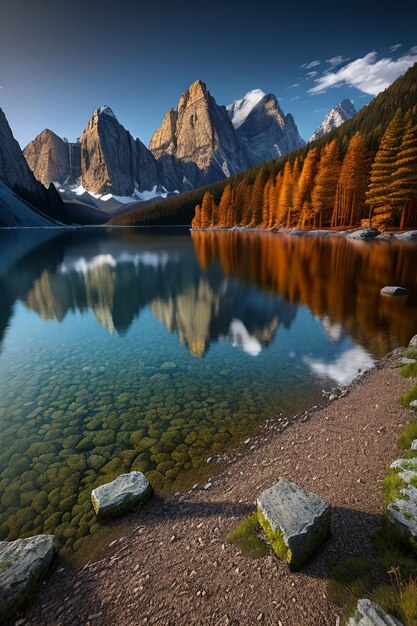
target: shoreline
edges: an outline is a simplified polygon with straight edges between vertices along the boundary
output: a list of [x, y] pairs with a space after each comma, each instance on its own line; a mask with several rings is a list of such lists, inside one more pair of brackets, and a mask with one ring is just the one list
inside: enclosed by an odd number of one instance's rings
[[[215, 624], [278, 623], [278, 618], [286, 625], [334, 624], [341, 612], [326, 599], [326, 574], [333, 563], [351, 554], [360, 554], [376, 565], [370, 537], [380, 523], [383, 507], [382, 480], [389, 464], [398, 454], [396, 439], [401, 429], [411, 416], [411, 411], [400, 406], [397, 398], [411, 383], [400, 376], [397, 362], [404, 349], [398, 347], [357, 378], [347, 388], [336, 388], [325, 402], [291, 418], [283, 425], [278, 418], [265, 422], [256, 435], [222, 456], [222, 471], [210, 481], [210, 488], [199, 487], [188, 492], [155, 497], [146, 507], [127, 516], [123, 524], [128, 531], [125, 536], [110, 543], [105, 555], [81, 568], [64, 567], [62, 561], [57, 561], [40, 593], [28, 607], [13, 619], [32, 626], [83, 623], [118, 626], [141, 623], [154, 624]], [[272, 555], [253, 561], [242, 556], [237, 547], [226, 543], [226, 536], [243, 517], [253, 512], [255, 499], [262, 490], [275, 482], [280, 476], [294, 480], [324, 498], [334, 507], [333, 535], [312, 561], [296, 574], [290, 574], [286, 566]]]
[[190, 228], [190, 232], [254, 232], [259, 233], [261, 232], [313, 237], [322, 236], [333, 236], [356, 240], [369, 240], [388, 241], [392, 240], [405, 241], [413, 241], [417, 240], [417, 230], [413, 229], [398, 231], [381, 231], [371, 228], [351, 228], [343, 230], [321, 229], [306, 230], [293, 228], [264, 228], [244, 226], [235, 226], [231, 227]]

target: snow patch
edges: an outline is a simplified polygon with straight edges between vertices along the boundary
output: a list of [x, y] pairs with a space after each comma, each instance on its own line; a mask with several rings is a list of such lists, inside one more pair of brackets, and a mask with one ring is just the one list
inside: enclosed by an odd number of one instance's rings
[[233, 125], [235, 129], [243, 124], [254, 107], [267, 95], [260, 89], [255, 89], [248, 92], [242, 99], [236, 100], [231, 104], [226, 107]]

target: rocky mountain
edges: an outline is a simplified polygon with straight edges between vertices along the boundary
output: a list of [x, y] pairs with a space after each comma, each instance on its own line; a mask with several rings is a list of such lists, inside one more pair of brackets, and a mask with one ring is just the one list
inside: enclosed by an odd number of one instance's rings
[[149, 148], [160, 165], [162, 176], [178, 189], [184, 189], [202, 186], [221, 179], [248, 167], [248, 159], [239, 142], [225, 107], [218, 105], [203, 82], [197, 79], [181, 97], [176, 110], [171, 109], [165, 116], [161, 126], [154, 134], [149, 144]]
[[30, 168], [37, 179], [46, 187], [53, 182], [58, 182], [63, 185], [66, 184], [73, 184], [81, 177], [81, 147], [79, 142], [75, 143], [70, 143], [64, 139], [62, 139], [51, 130], [45, 129], [33, 140], [24, 148], [23, 153]]
[[99, 194], [109, 193], [122, 196], [131, 196], [136, 189], [140, 191], [149, 190], [158, 185], [158, 178], [156, 162], [152, 154], [139, 139], [134, 139], [130, 133], [120, 124], [110, 107], [104, 105], [94, 112], [80, 139], [81, 149], [81, 183], [88, 191]]
[[342, 125], [345, 122], [351, 119], [356, 115], [357, 111], [350, 99], [344, 99], [341, 103], [337, 104], [327, 115], [322, 123], [316, 130], [310, 138], [309, 143], [319, 138]]
[[251, 166], [286, 154], [304, 145], [304, 141], [299, 134], [297, 126], [291, 114], [285, 115], [279, 105], [277, 98], [272, 94], [265, 94], [261, 89], [256, 89], [249, 92], [241, 99], [235, 101], [226, 107], [230, 118], [240, 142], [247, 152]]
[[[8, 188], [23, 200], [28, 202], [36, 210], [41, 211], [44, 215], [65, 223], [69, 222], [67, 212], [54, 187], [48, 190], [37, 181], [23, 155], [19, 145], [13, 136], [12, 132], [3, 112], [0, 108], [0, 180]], [[4, 202], [2, 211], [4, 215], [6, 205]], [[13, 204], [16, 209], [17, 204], [14, 200]], [[22, 221], [21, 225], [25, 225]]]

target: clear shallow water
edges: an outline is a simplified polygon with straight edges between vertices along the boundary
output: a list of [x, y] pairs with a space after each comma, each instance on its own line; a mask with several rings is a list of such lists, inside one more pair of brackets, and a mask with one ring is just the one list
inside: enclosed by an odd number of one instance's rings
[[[92, 488], [132, 468], [145, 471], [156, 489], [176, 488], [196, 480], [207, 458], [251, 434], [259, 423], [282, 412], [290, 415], [319, 401], [323, 389], [350, 382], [358, 373], [395, 346], [406, 343], [417, 330], [417, 245], [406, 243], [354, 242], [338, 239], [314, 239], [262, 233], [193, 233], [168, 229], [87, 229], [62, 233], [55, 231], [0, 231], [0, 538], [12, 539], [40, 532], [55, 533], [61, 546], [77, 550], [98, 527], [89, 501]], [[405, 303], [379, 297], [379, 289], [386, 284], [402, 284], [413, 294]]]

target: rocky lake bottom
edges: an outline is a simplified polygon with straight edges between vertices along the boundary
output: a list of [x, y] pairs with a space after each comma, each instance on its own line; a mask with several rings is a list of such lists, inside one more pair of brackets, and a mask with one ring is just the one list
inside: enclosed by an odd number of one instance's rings
[[[345, 385], [379, 358], [417, 332], [416, 278], [417, 244], [409, 243], [304, 240], [268, 233], [193, 233], [163, 229], [86, 229], [56, 234], [1, 233], [1, 261], [0, 289], [3, 303], [0, 322], [0, 539], [10, 540], [39, 533], [55, 533], [59, 547], [68, 555], [81, 550], [102, 525], [96, 520], [90, 498], [92, 489], [129, 470], [143, 470], [157, 491], [181, 490], [208, 479], [215, 468], [206, 461], [255, 433], [259, 425], [280, 415], [289, 416], [320, 402], [323, 393], [338, 385]], [[385, 284], [401, 284], [412, 293], [407, 301], [387, 304], [378, 294]]]

